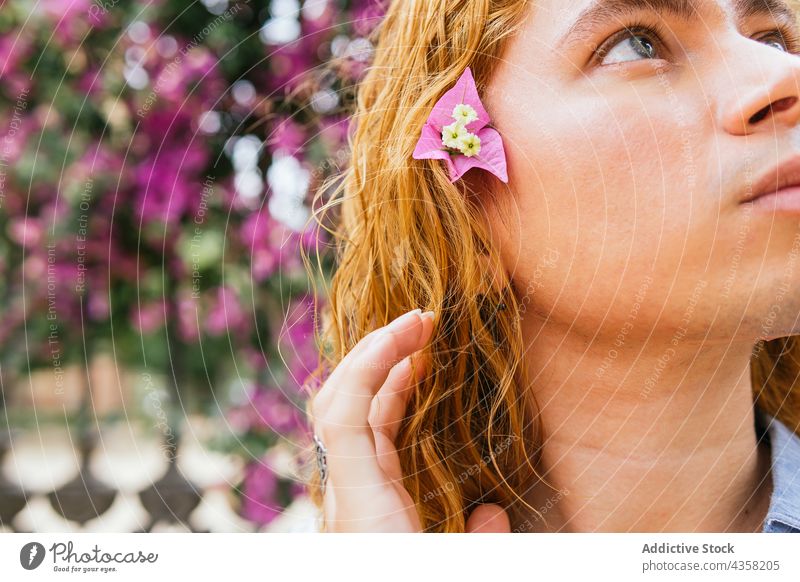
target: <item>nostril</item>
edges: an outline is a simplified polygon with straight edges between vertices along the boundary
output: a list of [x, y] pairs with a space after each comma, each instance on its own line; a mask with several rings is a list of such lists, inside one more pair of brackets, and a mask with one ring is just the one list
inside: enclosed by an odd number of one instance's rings
[[766, 117], [768, 113], [773, 112], [778, 113], [794, 106], [798, 99], [796, 96], [792, 96], [780, 99], [765, 107], [760, 110], [749, 119], [749, 123], [753, 124], [757, 123]]
[[766, 106], [760, 110], [749, 119], [749, 124], [753, 124], [757, 123], [766, 117], [767, 114], [770, 110], [770, 106]]

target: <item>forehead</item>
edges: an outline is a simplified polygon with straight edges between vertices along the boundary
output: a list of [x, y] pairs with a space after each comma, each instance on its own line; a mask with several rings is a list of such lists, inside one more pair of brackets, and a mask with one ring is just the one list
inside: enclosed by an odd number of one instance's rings
[[560, 0], [536, 0], [533, 11], [537, 18], [549, 21], [556, 29], [567, 31], [577, 22], [612, 18], [639, 11], [653, 11], [677, 16], [687, 20], [695, 18], [736, 21], [757, 14], [779, 16], [796, 13], [797, 7], [797, 0], [574, 0], [567, 2]]
[[536, 35], [551, 47], [568, 48], [561, 43], [573, 44], [582, 41], [596, 29], [624, 23], [626, 16], [646, 12], [654, 12], [664, 18], [674, 17], [691, 24], [702, 22], [706, 27], [727, 22], [734, 25], [750, 17], [762, 15], [781, 21], [796, 21], [797, 0], [576, 0], [568, 2], [561, 0], [536, 0], [528, 26], [537, 31]]

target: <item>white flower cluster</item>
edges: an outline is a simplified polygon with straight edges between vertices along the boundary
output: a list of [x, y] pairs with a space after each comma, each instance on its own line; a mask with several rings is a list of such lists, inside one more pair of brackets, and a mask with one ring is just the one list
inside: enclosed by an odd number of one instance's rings
[[473, 107], [468, 104], [460, 103], [453, 110], [452, 117], [455, 121], [448, 125], [443, 127], [442, 136], [442, 142], [445, 147], [457, 150], [469, 157], [479, 154], [481, 141], [477, 135], [467, 130], [466, 125], [478, 118], [477, 113]]

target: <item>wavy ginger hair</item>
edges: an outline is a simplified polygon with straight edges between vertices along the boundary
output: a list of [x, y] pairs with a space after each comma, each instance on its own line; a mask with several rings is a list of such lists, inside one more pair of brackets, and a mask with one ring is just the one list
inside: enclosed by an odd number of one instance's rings
[[[327, 191], [332, 192], [319, 214], [338, 209], [334, 234], [337, 266], [327, 291], [328, 301], [322, 314], [320, 363], [312, 376], [321, 377], [342, 359], [364, 335], [411, 309], [435, 310], [438, 324], [426, 349], [428, 373], [414, 392], [397, 439], [405, 486], [415, 501], [424, 531], [464, 532], [466, 518], [477, 503], [498, 503], [509, 511], [513, 524], [527, 510], [539, 514], [523, 497], [539, 477], [535, 468], [542, 436], [524, 362], [524, 348], [520, 324], [520, 300], [504, 290], [511, 289], [472, 194], [485, 173], [452, 184], [441, 161], [411, 159], [420, 130], [435, 102], [470, 65], [480, 92], [507, 38], [515, 33], [532, 3], [526, 0], [393, 0], [372, 38], [376, 48], [372, 64], [357, 88], [348, 167], [318, 192], [315, 202]], [[762, 408], [797, 431], [800, 426], [798, 379], [800, 372], [800, 345], [796, 336], [757, 344], [751, 367], [755, 398]], [[309, 484], [312, 500], [321, 507], [318, 475], [313, 472]]]

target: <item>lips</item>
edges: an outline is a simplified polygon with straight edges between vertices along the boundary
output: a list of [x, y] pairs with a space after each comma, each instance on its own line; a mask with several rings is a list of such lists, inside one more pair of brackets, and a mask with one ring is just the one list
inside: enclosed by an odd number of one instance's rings
[[800, 155], [795, 155], [786, 159], [760, 176], [747, 191], [742, 203], [752, 202], [758, 206], [767, 206], [779, 210], [785, 210], [795, 212], [800, 212]]

